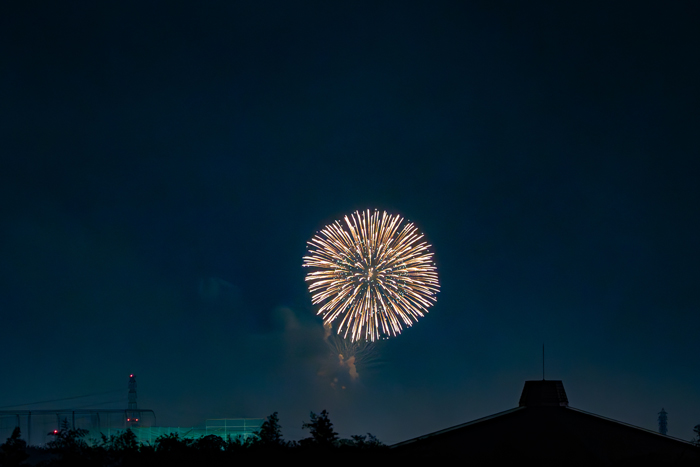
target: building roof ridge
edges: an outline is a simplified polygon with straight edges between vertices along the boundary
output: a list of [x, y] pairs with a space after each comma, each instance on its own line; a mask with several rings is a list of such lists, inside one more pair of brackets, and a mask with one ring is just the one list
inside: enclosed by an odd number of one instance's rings
[[608, 417], [600, 415], [570, 406], [567, 406], [566, 409], [574, 411], [615, 423], [646, 432], [656, 435], [665, 439], [669, 439], [682, 442], [691, 446], [696, 447], [696, 445], [689, 441], [683, 439], [668, 435], [664, 435], [656, 431], [647, 428], [641, 427], [628, 423]]
[[423, 440], [424, 439], [459, 429], [482, 422], [515, 412], [527, 408], [525, 407], [517, 407], [510, 409], [463, 423], [433, 432], [403, 441], [390, 446], [390, 448], [398, 447], [407, 444]]

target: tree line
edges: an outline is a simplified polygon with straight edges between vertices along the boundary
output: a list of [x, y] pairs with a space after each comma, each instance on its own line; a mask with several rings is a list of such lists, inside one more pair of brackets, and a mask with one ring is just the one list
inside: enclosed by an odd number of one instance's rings
[[301, 426], [309, 432], [309, 437], [296, 441], [284, 441], [277, 411], [270, 415], [251, 437], [222, 438], [216, 435], [209, 435], [197, 438], [185, 438], [176, 433], [166, 434], [157, 438], [153, 444], [139, 442], [134, 432], [130, 429], [108, 437], [103, 434], [97, 442], [87, 442], [88, 429], [70, 427], [67, 420], [63, 420], [59, 429], [48, 434], [52, 438], [44, 447], [28, 446], [21, 436], [19, 427], [15, 428], [10, 438], [0, 446], [0, 466], [12, 467], [33, 465], [41, 467], [68, 466], [80, 467], [161, 465], [170, 466], [189, 465], [206, 466], [231, 465], [249, 461], [273, 460], [291, 462], [298, 458], [306, 464], [332, 456], [336, 457], [334, 465], [361, 462], [365, 459], [381, 460], [388, 448], [372, 434], [353, 436], [349, 439], [341, 439], [334, 430], [327, 411], [323, 410], [320, 414], [310, 412], [310, 420]]

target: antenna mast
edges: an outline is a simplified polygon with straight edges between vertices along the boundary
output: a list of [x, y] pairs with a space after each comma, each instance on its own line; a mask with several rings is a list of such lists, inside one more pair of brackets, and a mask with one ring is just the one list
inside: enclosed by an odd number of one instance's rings
[[667, 412], [662, 407], [662, 411], [658, 414], [659, 433], [663, 435], [667, 435]]
[[128, 396], [127, 417], [126, 422], [127, 420], [129, 426], [139, 426], [138, 424], [140, 413], [137, 408], [137, 399], [136, 388], [137, 386], [135, 378], [133, 374], [130, 374], [130, 377], [128, 387]]

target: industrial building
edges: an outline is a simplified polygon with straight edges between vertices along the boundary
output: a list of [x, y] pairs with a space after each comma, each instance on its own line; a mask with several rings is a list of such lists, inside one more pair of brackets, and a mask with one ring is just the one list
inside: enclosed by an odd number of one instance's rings
[[70, 428], [75, 429], [79, 428], [88, 430], [86, 441], [93, 443], [100, 441], [103, 434], [108, 437], [119, 434], [130, 428], [135, 434], [138, 441], [152, 445], [159, 436], [177, 433], [180, 438], [197, 438], [209, 435], [216, 435], [226, 439], [247, 438], [260, 428], [264, 420], [263, 418], [225, 418], [207, 419], [202, 426], [186, 427], [166, 427], [158, 425], [155, 412], [150, 409], [139, 409], [137, 403], [136, 380], [133, 374], [129, 376], [128, 391], [128, 401], [126, 409], [106, 409], [72, 408], [32, 410], [8, 410], [0, 411], [0, 441], [9, 438], [15, 427], [20, 427], [22, 438], [30, 445], [39, 446], [44, 445], [52, 439], [51, 434], [60, 429], [62, 424], [67, 423]]

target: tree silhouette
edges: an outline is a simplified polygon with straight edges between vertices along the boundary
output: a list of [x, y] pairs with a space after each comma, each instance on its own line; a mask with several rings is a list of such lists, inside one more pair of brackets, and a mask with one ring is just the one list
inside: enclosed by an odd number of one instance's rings
[[129, 427], [127, 430], [116, 435], [112, 435], [108, 438], [102, 433], [102, 441], [99, 445], [107, 451], [130, 452], [138, 451], [139, 444], [133, 431]]
[[279, 424], [278, 412], [274, 412], [264, 421], [259, 430], [255, 432], [259, 439], [256, 444], [266, 447], [282, 447], [286, 445], [282, 438], [281, 426]]
[[694, 427], [693, 431], [696, 435], [696, 436], [693, 440], [694, 444], [695, 444], [700, 447], [700, 424], [699, 424]]
[[211, 434], [213, 435], [208, 435], [195, 439], [192, 444], [193, 448], [202, 452], [211, 453], [219, 453], [225, 450], [226, 442], [219, 436], [215, 435]]
[[47, 434], [50, 436], [54, 436], [54, 440], [47, 442], [47, 447], [51, 450], [66, 453], [79, 453], [88, 449], [88, 444], [82, 439], [88, 434], [88, 430], [81, 428], [74, 429], [70, 428], [67, 419], [64, 418], [61, 423], [61, 428]]
[[49, 451], [59, 456], [51, 460], [47, 465], [68, 465], [75, 467], [94, 465], [100, 465], [97, 458], [106, 452], [98, 448], [91, 448], [83, 438], [88, 434], [88, 430], [81, 428], [69, 428], [68, 420], [64, 418], [61, 422], [60, 427], [61, 428], [47, 434], [54, 438], [46, 444]]
[[330, 421], [326, 410], [323, 410], [319, 416], [313, 412], [310, 413], [310, 422], [302, 424], [302, 428], [310, 430], [311, 438], [302, 439], [302, 444], [314, 444], [320, 447], [334, 447], [337, 443], [338, 439], [338, 435], [333, 429], [333, 425]]
[[188, 438], [180, 438], [179, 433], [170, 433], [159, 436], [156, 440], [154, 444], [156, 452], [163, 453], [173, 453], [178, 454], [183, 452], [193, 444], [193, 440]]
[[22, 462], [28, 458], [28, 454], [26, 452], [26, 442], [20, 438], [20, 427], [15, 427], [12, 434], [3, 445], [0, 445], [0, 465], [10, 467], [18, 466], [22, 465]]
[[253, 437], [246, 437], [240, 436], [233, 437], [229, 434], [226, 441], [225, 439], [224, 451], [229, 452], [241, 452], [246, 450], [251, 447], [255, 444], [257, 440]]
[[353, 441], [356, 448], [363, 449], [371, 449], [376, 448], [385, 447], [386, 445], [380, 441], [375, 436], [368, 432], [367, 435], [352, 435], [351, 437]]

